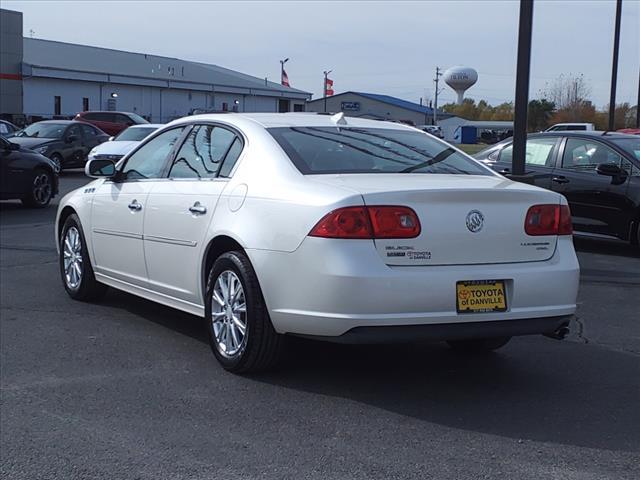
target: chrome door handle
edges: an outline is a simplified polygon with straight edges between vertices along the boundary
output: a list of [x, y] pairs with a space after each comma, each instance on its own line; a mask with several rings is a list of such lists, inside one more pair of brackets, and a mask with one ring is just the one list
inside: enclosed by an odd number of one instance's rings
[[556, 176], [552, 178], [552, 181], [557, 183], [564, 184], [571, 182], [570, 181], [570, 180], [563, 176]]
[[207, 208], [203, 205], [201, 205], [199, 201], [196, 201], [189, 209], [190, 212], [196, 214], [204, 214], [207, 212]]
[[141, 204], [136, 200], [134, 199], [128, 206], [129, 209], [133, 211], [140, 211], [142, 208], [142, 204]]

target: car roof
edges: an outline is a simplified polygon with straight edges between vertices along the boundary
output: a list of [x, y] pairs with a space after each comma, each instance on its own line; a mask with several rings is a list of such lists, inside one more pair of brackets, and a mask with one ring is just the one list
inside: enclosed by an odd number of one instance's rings
[[92, 110], [87, 110], [89, 111], [78, 112], [80, 113], [76, 114], [81, 116], [88, 113], [105, 113], [122, 114], [126, 115], [133, 114], [133, 112], [119, 111], [112, 111]]
[[149, 123], [145, 124], [140, 124], [132, 125], [127, 128], [127, 130], [130, 129], [149, 128], [160, 128], [166, 125], [164, 124], [156, 124]]
[[530, 136], [565, 136], [569, 137], [573, 136], [584, 137], [597, 137], [605, 140], [608, 138], [623, 138], [628, 137], [632, 138], [636, 137], [635, 135], [623, 133], [612, 131], [550, 131], [548, 132], [531, 133]]
[[384, 128], [402, 130], [415, 130], [414, 128], [403, 124], [384, 121], [366, 119], [354, 117], [343, 117], [347, 124], [337, 124], [332, 117], [337, 114], [321, 114], [309, 112], [307, 113], [289, 112], [291, 113], [242, 113], [208, 114], [195, 115], [174, 120], [171, 124], [177, 125], [183, 123], [195, 123], [199, 121], [218, 121], [231, 124], [249, 121], [256, 123], [265, 128], [286, 127], [332, 127], [341, 126], [346, 127], [377, 128]]

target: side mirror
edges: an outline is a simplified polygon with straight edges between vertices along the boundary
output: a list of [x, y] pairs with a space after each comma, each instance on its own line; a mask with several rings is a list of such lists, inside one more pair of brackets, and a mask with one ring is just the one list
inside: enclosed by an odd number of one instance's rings
[[85, 165], [85, 175], [92, 178], [101, 178], [105, 177], [110, 178], [116, 175], [116, 169], [114, 161], [103, 159], [93, 159], [88, 161]]
[[77, 135], [70, 135], [66, 137], [66, 143], [72, 143], [77, 141], [78, 139]]
[[601, 175], [609, 176], [613, 177], [625, 175], [627, 174], [616, 164], [612, 163], [603, 163], [596, 166], [596, 172]]

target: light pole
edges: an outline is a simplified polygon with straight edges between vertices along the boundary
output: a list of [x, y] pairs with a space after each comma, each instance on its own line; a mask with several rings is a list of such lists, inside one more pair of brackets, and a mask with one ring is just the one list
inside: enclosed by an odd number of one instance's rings
[[611, 131], [615, 129], [615, 110], [617, 77], [619, 50], [622, 0], [617, 0], [616, 5], [615, 25], [612, 67], [611, 86], [608, 129]]
[[324, 75], [323, 95], [324, 103], [324, 113], [328, 112], [327, 111], [327, 80], [328, 76], [332, 71], [333, 70], [323, 71]]
[[286, 59], [280, 60], [281, 68], [281, 84], [282, 84], [284, 77], [284, 64], [288, 62], [289, 60], [289, 58], [284, 58]]
[[519, 26], [517, 55], [516, 78], [515, 105], [513, 140], [512, 171], [510, 178], [523, 181], [525, 176], [525, 165], [527, 130], [527, 117], [530, 74], [531, 41], [532, 35], [533, 7], [533, 0], [520, 0]]

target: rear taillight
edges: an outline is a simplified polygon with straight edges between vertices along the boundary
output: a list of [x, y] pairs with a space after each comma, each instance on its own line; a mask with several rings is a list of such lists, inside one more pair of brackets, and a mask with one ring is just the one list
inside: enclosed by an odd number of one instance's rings
[[525, 232], [529, 235], [533, 236], [554, 235], [571, 235], [572, 231], [571, 214], [568, 205], [544, 204], [542, 205], [535, 205], [529, 208], [525, 220]]
[[420, 234], [420, 225], [417, 215], [411, 208], [400, 206], [373, 206], [363, 207], [347, 207], [334, 210], [321, 219], [311, 231], [310, 236], [329, 238], [364, 239], [415, 238]]

